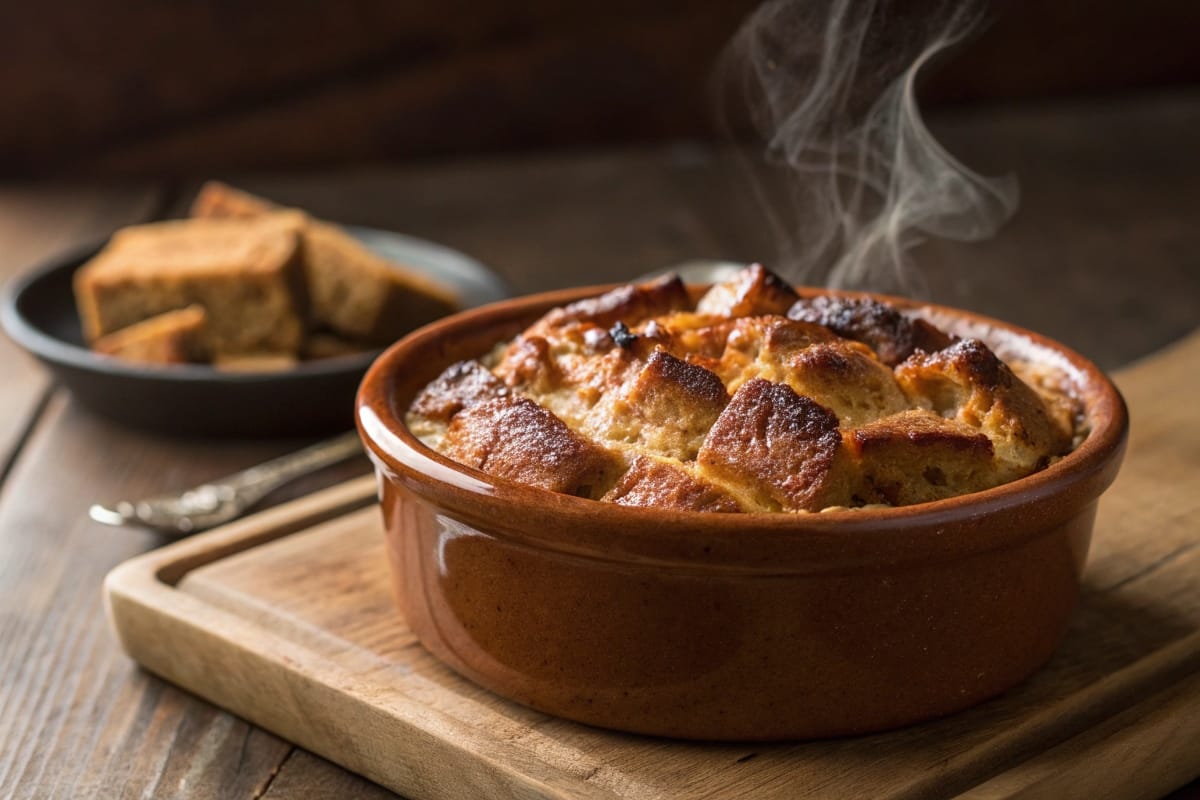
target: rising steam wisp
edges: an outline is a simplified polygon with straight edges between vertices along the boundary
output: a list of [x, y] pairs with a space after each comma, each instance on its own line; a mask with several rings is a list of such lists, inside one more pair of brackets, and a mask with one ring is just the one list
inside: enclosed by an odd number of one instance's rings
[[1018, 192], [1013, 177], [987, 179], [966, 168], [940, 146], [922, 121], [916, 98], [916, 81], [922, 67], [966, 35], [978, 17], [965, 3], [941, 3], [917, 17], [892, 13], [899, 4], [866, 0], [773, 0], [760, 7], [743, 26], [728, 51], [724, 70], [736, 79], [736, 93], [749, 103], [752, 122], [766, 142], [768, 160], [793, 172], [789, 213], [758, 187], [781, 251], [777, 268], [794, 280], [838, 287], [919, 293], [923, 287], [909, 260], [907, 251], [928, 236], [969, 242], [991, 236], [1015, 212]]

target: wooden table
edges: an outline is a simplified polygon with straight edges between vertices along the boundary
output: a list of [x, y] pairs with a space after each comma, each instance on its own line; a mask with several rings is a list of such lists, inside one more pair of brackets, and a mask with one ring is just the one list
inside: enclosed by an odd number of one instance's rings
[[[184, 487], [295, 448], [303, 441], [196, 441], [149, 435], [116, 426], [80, 408], [7, 340], [0, 339], [0, 778], [0, 795], [24, 797], [383, 797], [391, 794], [142, 672], [121, 652], [105, 621], [99, 596], [102, 578], [111, 567], [160, 543], [150, 532], [100, 527], [84, 515], [88, 503]], [[1000, 316], [1058, 337], [1112, 369], [1193, 331], [1200, 319], [1200, 92], [1179, 92], [1070, 106], [1002, 108], [940, 116], [935, 126], [951, 149], [971, 165], [1017, 173], [1023, 182], [1023, 208], [998, 238], [983, 245], [926, 248], [932, 298]], [[576, 283], [618, 280], [694, 256], [770, 260], [774, 248], [733, 159], [705, 145], [680, 144], [643, 150], [353, 169], [324, 174], [231, 177], [242, 186], [332, 219], [399, 230], [454, 245], [490, 264], [522, 292]], [[0, 278], [8, 279], [39, 259], [105, 235], [118, 226], [179, 213], [195, 184], [0, 186]], [[362, 461], [323, 475], [325, 482], [366, 469]], [[1200, 796], [1196, 782], [1178, 796]], [[315, 480], [291, 490], [291, 496], [314, 487]], [[1200, 479], [1200, 465], [1181, 481]]]

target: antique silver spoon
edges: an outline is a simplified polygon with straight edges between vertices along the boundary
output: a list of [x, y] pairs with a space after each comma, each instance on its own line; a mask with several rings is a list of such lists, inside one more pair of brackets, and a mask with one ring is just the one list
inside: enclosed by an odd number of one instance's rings
[[89, 508], [89, 516], [95, 521], [109, 525], [138, 525], [156, 530], [177, 538], [214, 527], [237, 518], [270, 492], [293, 480], [362, 452], [360, 441], [356, 432], [349, 432], [214, 481], [208, 482], [176, 494], [156, 496], [134, 501], [120, 501], [111, 507], [95, 504]]

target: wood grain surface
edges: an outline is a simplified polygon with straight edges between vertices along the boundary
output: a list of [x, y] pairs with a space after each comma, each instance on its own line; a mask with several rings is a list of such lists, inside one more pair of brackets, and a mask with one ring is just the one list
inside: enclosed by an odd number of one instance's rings
[[679, 798], [952, 797], [962, 792], [988, 797], [1072, 797], [1090, 785], [1117, 799], [1166, 791], [1200, 770], [1200, 586], [1194, 579], [1200, 572], [1200, 500], [1189, 477], [1200, 477], [1200, 407], [1168, 399], [1200, 394], [1200, 331], [1118, 377], [1135, 415], [1152, 419], [1131, 441], [1124, 471], [1103, 500], [1080, 608], [1063, 644], [1047, 666], [1004, 696], [946, 719], [878, 735], [786, 745], [697, 744], [617, 734], [559, 720], [503, 700], [451, 673], [421, 648], [392, 607], [379, 513], [374, 506], [322, 523], [327, 508], [375, 498], [371, 478], [276, 509], [257, 519], [135, 559], [112, 572], [106, 585], [113, 621], [128, 652], [150, 670], [380, 783], [420, 799], [482, 796]]
[[[107, 630], [100, 601], [100, 579], [111, 567], [162, 542], [144, 531], [102, 528], [83, 516], [88, 503], [182, 488], [295, 448], [301, 441], [200, 441], [154, 436], [115, 426], [84, 412], [59, 391], [46, 394], [33, 361], [6, 342], [0, 343], [0, 395], [7, 397], [0, 420], [8, 467], [0, 485], [0, 797], [319, 797], [352, 795], [363, 781], [133, 667]], [[1200, 119], [1200, 94], [1182, 93], [1065, 106], [1023, 105], [938, 118], [954, 151], [985, 171], [1015, 171], [1023, 181], [1024, 209], [993, 243], [963, 251], [947, 251], [930, 274], [931, 295], [1047, 331], [1109, 367], [1119, 366], [1177, 339], [1200, 322], [1200, 228], [1195, 224], [1200, 185], [1200, 152], [1192, 142]], [[431, 237], [489, 261], [520, 291], [626, 278], [673, 261], [703, 256], [758, 257], [773, 247], [735, 166], [707, 148], [685, 145], [652, 150], [396, 165], [318, 173], [224, 177], [326, 216]], [[6, 276], [85, 235], [153, 213], [160, 192], [186, 202], [186, 191], [155, 183], [144, 188], [115, 186], [1, 187], [0, 258]], [[1161, 638], [1171, 629], [1170, 615], [1151, 615], [1144, 636]], [[294, 496], [319, 485], [319, 478], [280, 496]]]
[[[19, 189], [0, 188], [0, 262], [0, 284], [6, 283], [38, 261], [102, 239], [119, 226], [147, 220], [157, 210], [162, 193], [150, 186], [122, 190], [102, 189], [94, 187]], [[4, 376], [0, 383], [0, 476], [6, 470], [20, 438], [24, 435], [49, 389], [49, 383], [31, 358], [22, 354], [10, 340], [0, 336], [0, 362]]]

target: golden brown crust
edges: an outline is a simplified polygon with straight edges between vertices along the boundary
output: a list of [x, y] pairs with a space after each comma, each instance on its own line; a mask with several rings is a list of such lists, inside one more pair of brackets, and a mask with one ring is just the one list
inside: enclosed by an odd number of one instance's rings
[[854, 430], [848, 438], [869, 492], [877, 493], [882, 501], [892, 505], [910, 505], [982, 490], [998, 484], [1002, 480], [993, 466], [993, 447], [988, 437], [968, 426], [926, 410], [908, 410], [873, 422]]
[[935, 352], [951, 345], [955, 339], [924, 320], [909, 318], [890, 306], [873, 299], [824, 296], [801, 299], [787, 311], [788, 318], [814, 323], [828, 328], [841, 336], [865, 343], [874, 350], [880, 361], [889, 366], [895, 366], [918, 350]]
[[[409, 426], [423, 441], [468, 464], [536, 485], [597, 497], [615, 480], [603, 499], [624, 504], [687, 510], [799, 511], [880, 504], [907, 505], [982, 490], [1033, 472], [1071, 446], [1070, 403], [1047, 402], [977, 340], [955, 341], [932, 326], [878, 302], [835, 298], [794, 303], [794, 295], [761, 267], [751, 268], [709, 292], [695, 310], [687, 307], [677, 280], [624, 288], [546, 314], [501, 350], [492, 373], [475, 364], [432, 383], [409, 409]], [[909, 354], [894, 370], [867, 343], [880, 347], [888, 361]], [[562, 471], [545, 471], [545, 459], [562, 457]], [[631, 465], [617, 480], [611, 466], [625, 460]], [[487, 397], [499, 390], [514, 393], [505, 403]], [[812, 319], [836, 325], [845, 337]], [[785, 307], [801, 319], [782, 316]]]
[[92, 344], [96, 352], [142, 363], [159, 364], [176, 364], [203, 360], [206, 356], [203, 346], [204, 331], [207, 324], [207, 315], [202, 307], [193, 305], [185, 308], [166, 312], [101, 337]]
[[622, 505], [684, 511], [734, 513], [742, 511], [739, 503], [729, 494], [717, 486], [696, 476], [683, 465], [641, 455], [633, 457], [629, 468], [602, 500]]
[[199, 218], [229, 218], [258, 216], [280, 209], [278, 205], [270, 201], [233, 187], [218, 181], [207, 181], [202, 187], [194, 200], [189, 212], [189, 216]]
[[509, 387], [519, 387], [531, 393], [542, 394], [555, 390], [562, 382], [561, 372], [550, 352], [550, 344], [544, 337], [524, 334], [515, 339], [506, 349], [494, 370], [496, 375]]
[[730, 317], [741, 317], [770, 314], [774, 315], [783, 314], [799, 299], [793, 288], [772, 272], [756, 263], [740, 271], [729, 279], [712, 287], [699, 301], [696, 308], [696, 314]]
[[845, 504], [845, 489], [835, 471], [835, 461], [842, 446], [837, 417], [808, 398], [798, 395], [787, 385], [755, 378], [743, 385], [735, 394], [706, 437], [697, 459], [702, 475], [722, 484], [735, 486], [752, 497], [761, 507], [788, 511], [817, 510], [830, 505]]
[[682, 361], [662, 350], [654, 352], [626, 384], [603, 397], [589, 413], [582, 426], [586, 432], [609, 443], [635, 446], [637, 451], [682, 460], [694, 459], [707, 433], [728, 402], [728, 395], [719, 377], [704, 368]]
[[943, 416], [955, 419], [987, 435], [993, 444], [1002, 481], [1037, 470], [1051, 457], [1065, 453], [1071, 444], [1072, 432], [1051, 415], [1037, 393], [1021, 380], [980, 340], [966, 339], [936, 353], [916, 352], [895, 369], [897, 380], [911, 398], [928, 403], [931, 408]]
[[619, 287], [594, 298], [583, 300], [549, 312], [526, 332], [530, 335], [550, 336], [549, 330], [585, 325], [609, 330], [620, 321], [630, 328], [648, 318], [687, 308], [690, 303], [686, 288], [677, 276], [669, 275], [650, 283], [637, 285], [632, 284]]
[[411, 405], [410, 412], [432, 422], [449, 423], [455, 415], [464, 409], [486, 400], [506, 395], [510, 392], [504, 384], [476, 360], [464, 360], [451, 365], [437, 378], [425, 387]]
[[458, 462], [505, 479], [562, 493], [588, 497], [602, 494], [620, 471], [621, 463], [618, 457], [572, 430], [552, 413], [529, 399], [509, 395], [488, 400], [467, 408], [454, 416], [443, 441], [443, 453]]
[[844, 425], [859, 425], [908, 408], [908, 402], [890, 370], [876, 359], [869, 349], [857, 342], [841, 340], [814, 344], [798, 352], [784, 363], [786, 382], [797, 392], [808, 397], [835, 412]]

